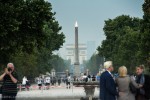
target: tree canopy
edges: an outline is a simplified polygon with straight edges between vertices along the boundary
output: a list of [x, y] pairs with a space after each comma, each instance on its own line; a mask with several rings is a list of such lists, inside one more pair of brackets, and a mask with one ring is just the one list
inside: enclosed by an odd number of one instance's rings
[[132, 72], [135, 67], [140, 64], [144, 64], [146, 68], [146, 70], [150, 72], [150, 30], [150, 0], [145, 0], [144, 4], [143, 5], [143, 13], [144, 11], [143, 19], [132, 17], [125, 15], [119, 16], [113, 19], [109, 19], [105, 21], [104, 30], [104, 31], [106, 38], [107, 39], [103, 40], [102, 45], [98, 47], [99, 54], [105, 57], [107, 61], [108, 60], [112, 60], [113, 61], [115, 66], [118, 67], [122, 65], [126, 65], [130, 70], [128, 71]]
[[136, 65], [142, 63], [138, 60], [140, 59], [138, 55], [140, 51], [139, 44], [140, 27], [141, 19], [132, 17], [125, 15], [121, 15], [123, 16], [119, 16], [114, 19], [109, 19], [105, 21], [104, 32], [106, 36], [106, 40], [103, 40], [101, 47], [99, 45], [98, 50], [100, 55], [104, 56], [106, 60], [111, 60], [113, 61], [115, 66], [118, 67], [122, 65], [124, 65], [133, 70]]
[[[64, 35], [61, 31], [60, 33], [61, 27], [55, 17], [56, 12], [52, 12], [52, 7], [51, 3], [44, 0], [0, 0], [0, 24], [0, 65], [3, 66], [7, 64], [9, 62], [14, 62], [15, 66], [20, 72], [21, 70], [20, 75], [24, 70], [26, 74], [29, 72], [31, 73], [35, 71], [37, 73], [33, 73], [36, 74], [42, 72], [48, 68], [51, 68], [49, 61], [52, 55], [52, 52], [59, 49], [63, 44], [65, 41], [65, 37]], [[43, 71], [38, 71], [41, 69]]]
[[85, 65], [88, 70], [89, 68], [90, 74], [96, 75], [99, 71], [100, 67], [103, 65], [104, 59], [103, 57], [98, 55], [99, 54], [93, 54], [89, 60], [85, 62], [84, 61], [84, 65]]
[[142, 57], [146, 62], [146, 63], [149, 67], [149, 73], [150, 71], [150, 0], [145, 0], [144, 5], [143, 3], [143, 8], [144, 14], [142, 23], [141, 28], [141, 34], [140, 35], [141, 39], [139, 40], [141, 40], [141, 44], [140, 45], [142, 53], [141, 52]]
[[4, 1], [6, 0], [0, 0], [0, 7], [1, 5], [0, 12], [1, 16], [0, 17], [0, 24], [1, 22], [0, 29], [0, 53], [1, 51], [0, 59], [1, 63], [5, 63], [8, 62], [9, 58], [8, 56], [12, 54], [14, 54], [18, 51], [22, 51], [24, 52], [31, 53], [36, 49], [40, 50], [41, 48], [45, 48], [45, 47], [51, 51], [58, 50], [63, 43], [64, 41], [64, 37], [63, 33], [59, 34], [58, 33], [61, 29], [61, 28], [58, 23], [55, 19], [54, 15], [56, 14], [52, 12], [52, 7], [50, 3], [43, 0], [16, 0], [14, 1], [10, 0]]

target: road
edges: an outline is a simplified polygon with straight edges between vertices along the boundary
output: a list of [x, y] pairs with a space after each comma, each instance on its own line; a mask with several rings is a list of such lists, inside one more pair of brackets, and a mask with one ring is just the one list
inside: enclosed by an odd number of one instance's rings
[[[17, 95], [17, 99], [15, 100], [80, 100], [81, 97], [85, 97], [85, 93], [83, 87], [73, 87], [70, 89], [68, 89], [64, 86], [66, 85], [62, 85], [60, 86], [56, 86], [52, 87], [48, 90], [44, 89], [40, 90], [36, 87], [38, 86], [32, 86], [29, 91], [25, 90], [21, 91], [19, 91]], [[98, 97], [99, 93], [99, 89], [96, 88], [95, 91], [94, 97]]]

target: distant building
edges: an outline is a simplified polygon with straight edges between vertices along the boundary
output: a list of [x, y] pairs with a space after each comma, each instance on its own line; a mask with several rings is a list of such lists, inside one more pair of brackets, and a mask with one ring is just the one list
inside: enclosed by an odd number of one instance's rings
[[[75, 60], [75, 45], [73, 44], [67, 44], [66, 47], [66, 58], [67, 60], [71, 60], [71, 64], [74, 64]], [[82, 62], [87, 60], [87, 48], [86, 44], [80, 44], [78, 45], [79, 49], [79, 63], [82, 64], [84, 63]]]

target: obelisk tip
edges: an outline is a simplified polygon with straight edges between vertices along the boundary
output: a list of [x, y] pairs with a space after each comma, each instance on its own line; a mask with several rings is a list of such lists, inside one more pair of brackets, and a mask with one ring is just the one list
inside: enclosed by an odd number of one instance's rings
[[75, 27], [78, 27], [78, 24], [76, 20], [75, 25]]

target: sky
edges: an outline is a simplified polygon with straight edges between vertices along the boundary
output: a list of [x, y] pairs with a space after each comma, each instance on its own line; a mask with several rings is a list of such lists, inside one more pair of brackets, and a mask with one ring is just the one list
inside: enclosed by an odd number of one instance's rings
[[63, 32], [65, 34], [66, 38], [65, 37], [65, 42], [61, 49], [59, 49], [58, 54], [62, 57], [64, 58], [65, 54], [65, 48], [66, 44], [70, 44], [74, 43], [74, 36], [75, 32], [74, 27], [76, 20], [78, 23], [79, 44], [80, 43], [87, 43], [87, 41], [95, 41], [95, 51], [98, 46], [100, 46], [102, 41], [105, 40], [105, 36], [103, 30], [105, 20], [112, 19], [113, 19], [118, 16], [123, 15], [129, 15], [132, 17], [137, 17], [142, 18], [143, 16], [142, 5], [144, 2], [144, 0], [46, 0], [52, 4], [53, 12], [56, 12], [56, 16], [55, 14], [56, 19], [59, 23], [62, 28], [63, 29], [59, 32]]

